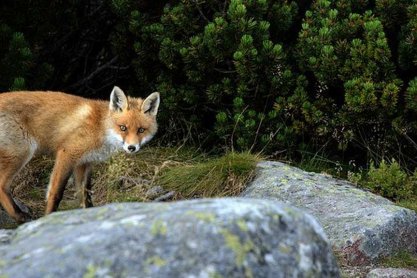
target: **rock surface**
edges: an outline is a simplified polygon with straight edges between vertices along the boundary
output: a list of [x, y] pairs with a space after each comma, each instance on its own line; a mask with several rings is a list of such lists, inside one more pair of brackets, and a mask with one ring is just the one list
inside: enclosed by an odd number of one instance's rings
[[5, 277], [205, 277], [339, 277], [339, 272], [329, 243], [322, 229], [313, 217], [293, 207], [273, 201], [239, 198], [227, 199], [198, 200], [168, 203], [136, 203], [114, 204], [96, 208], [54, 213], [48, 216], [21, 226], [10, 234], [5, 236], [6, 240], [0, 243], [0, 273]]
[[14, 231], [10, 230], [0, 229], [0, 245], [2, 244], [9, 243], [9, 242], [11, 238], [11, 236], [13, 232]]
[[367, 278], [417, 278], [417, 271], [407, 270], [408, 269], [390, 268], [378, 268], [373, 270], [368, 273]]
[[258, 164], [257, 175], [255, 179], [241, 195], [245, 197], [270, 199], [283, 201], [305, 210], [313, 215], [320, 222], [333, 245], [349, 265], [364, 265], [374, 261], [383, 256], [391, 255], [400, 250], [407, 250], [417, 255], [417, 214], [410, 210], [396, 206], [388, 200], [366, 191], [354, 187], [351, 183], [333, 178], [327, 175], [306, 172], [300, 169], [277, 162], [264, 161]]

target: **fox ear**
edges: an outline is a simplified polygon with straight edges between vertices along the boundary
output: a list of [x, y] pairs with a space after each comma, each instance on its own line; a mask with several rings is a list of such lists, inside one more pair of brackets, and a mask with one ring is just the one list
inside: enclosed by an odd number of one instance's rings
[[148, 113], [153, 116], [156, 116], [158, 111], [158, 109], [160, 102], [160, 96], [158, 92], [155, 92], [151, 94], [144, 100], [141, 108], [144, 113]]
[[119, 87], [115, 86], [112, 91], [110, 96], [110, 100], [109, 109], [112, 111], [118, 112], [125, 111], [128, 107], [128, 101], [126, 96], [122, 90]]

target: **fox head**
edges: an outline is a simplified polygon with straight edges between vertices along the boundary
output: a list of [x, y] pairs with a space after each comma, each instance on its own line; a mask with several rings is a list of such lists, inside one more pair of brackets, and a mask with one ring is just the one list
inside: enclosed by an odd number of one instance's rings
[[160, 101], [160, 97], [158, 92], [155, 92], [149, 95], [146, 99], [126, 97], [123, 91], [119, 87], [115, 86], [110, 96], [110, 102], [109, 106], [112, 125], [112, 137], [121, 143], [124, 151], [128, 153], [133, 153], [138, 152], [140, 148], [154, 136], [157, 130], [157, 126], [156, 117]]

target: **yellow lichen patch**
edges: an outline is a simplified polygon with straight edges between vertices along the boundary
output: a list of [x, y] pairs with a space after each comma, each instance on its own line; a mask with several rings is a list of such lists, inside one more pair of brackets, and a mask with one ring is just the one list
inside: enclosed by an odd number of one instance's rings
[[307, 180], [303, 181], [304, 184], [310, 186], [311, 186], [315, 184], [313, 181], [309, 180]]
[[236, 222], [239, 227], [243, 232], [247, 232], [248, 230], [248, 228], [247, 223], [243, 220], [239, 220]]
[[284, 178], [281, 178], [280, 181], [280, 183], [285, 184], [289, 183], [288, 182], [288, 179]]
[[293, 172], [294, 173], [289, 174], [291, 175], [291, 178], [296, 179], [302, 179], [303, 177], [301, 174]]
[[284, 207], [284, 211], [290, 216], [296, 218], [298, 218], [299, 215], [298, 214], [295, 210], [289, 207]]
[[209, 278], [223, 278], [223, 276], [218, 273], [214, 272], [215, 273], [209, 273]]
[[281, 216], [277, 214], [273, 214], [272, 217], [273, 220], [275, 221], [279, 221], [280, 217]]
[[94, 265], [90, 264], [87, 267], [87, 269], [83, 276], [83, 278], [94, 278], [96, 274], [97, 270], [97, 269]]
[[216, 218], [214, 214], [206, 212], [191, 211], [187, 211], [186, 214], [193, 216], [198, 219], [208, 223], [210, 223], [214, 222]]
[[279, 249], [280, 252], [285, 254], [289, 254], [291, 252], [291, 248], [289, 246], [280, 244]]
[[157, 220], [152, 224], [151, 231], [152, 235], [156, 236], [157, 235], [166, 235], [167, 231], [167, 227], [166, 223], [165, 223], [161, 220]]
[[236, 265], [240, 267], [241, 266], [243, 265], [245, 258], [249, 251], [253, 250], [254, 246], [253, 242], [249, 240], [243, 243], [241, 243], [239, 237], [235, 235], [229, 231], [225, 229], [222, 229], [221, 232], [224, 237], [225, 242], [228, 247], [233, 251], [235, 255]]
[[158, 267], [161, 267], [166, 265], [168, 263], [165, 260], [158, 256], [154, 256], [146, 259], [146, 264], [149, 265], [154, 265]]

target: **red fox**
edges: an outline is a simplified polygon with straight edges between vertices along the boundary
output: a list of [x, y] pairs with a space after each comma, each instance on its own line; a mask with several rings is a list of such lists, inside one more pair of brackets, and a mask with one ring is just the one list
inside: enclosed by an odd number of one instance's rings
[[159, 92], [152, 93], [145, 99], [127, 97], [120, 88], [114, 87], [110, 96], [110, 102], [86, 99], [81, 97], [58, 92], [12, 92], [0, 94], [0, 203], [10, 216], [20, 223], [30, 220], [30, 215], [22, 211], [12, 198], [10, 188], [13, 179], [18, 173], [31, 159], [34, 155], [48, 153], [55, 155], [56, 159], [49, 183], [46, 199], [46, 214], [55, 211], [59, 205], [68, 179], [73, 173], [75, 185], [82, 190], [82, 207], [92, 207], [90, 192], [91, 186], [91, 163], [104, 160], [114, 152], [122, 149], [128, 153], [136, 153], [147, 142], [153, 137], [157, 130], [156, 117], [160, 101]]

